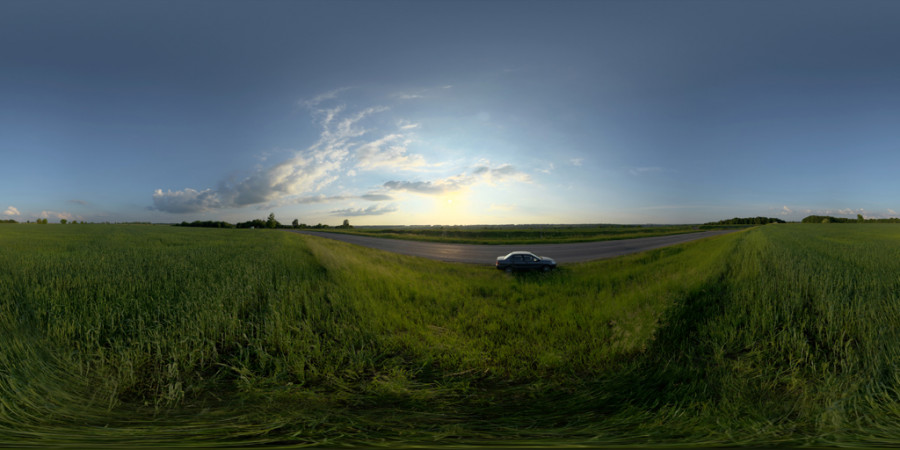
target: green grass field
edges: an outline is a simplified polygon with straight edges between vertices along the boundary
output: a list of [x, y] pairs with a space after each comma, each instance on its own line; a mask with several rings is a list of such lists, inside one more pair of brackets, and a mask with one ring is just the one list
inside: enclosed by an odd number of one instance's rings
[[347, 228], [335, 227], [315, 230], [365, 236], [431, 242], [500, 245], [509, 244], [537, 244], [587, 242], [673, 235], [697, 232], [701, 230], [731, 228], [748, 226], [726, 226], [658, 225], [652, 226], [630, 225], [547, 225], [543, 226], [521, 225], [496, 225], [494, 226], [445, 226], [423, 227], [361, 227]]
[[507, 445], [670, 446], [713, 445], [896, 446], [900, 439], [900, 226], [872, 224], [790, 224], [766, 226], [626, 257], [564, 266], [552, 273], [507, 274], [480, 266], [444, 263], [370, 250], [334, 241], [273, 230], [225, 230], [129, 225], [3, 225], [0, 235], [0, 445], [173, 445], [192, 446], [305, 445], [428, 446], [501, 444]]

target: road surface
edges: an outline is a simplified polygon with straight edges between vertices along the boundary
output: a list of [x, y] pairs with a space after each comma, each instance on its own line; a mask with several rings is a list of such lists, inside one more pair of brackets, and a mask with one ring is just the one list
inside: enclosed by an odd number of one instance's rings
[[407, 255], [418, 256], [443, 261], [494, 265], [496, 257], [518, 250], [530, 251], [538, 255], [552, 258], [559, 263], [581, 262], [612, 257], [644, 251], [723, 234], [736, 230], [721, 230], [652, 237], [616, 240], [557, 244], [487, 245], [437, 243], [384, 238], [379, 238], [346, 234], [295, 230], [289, 230], [297, 233], [333, 239], [349, 243]]

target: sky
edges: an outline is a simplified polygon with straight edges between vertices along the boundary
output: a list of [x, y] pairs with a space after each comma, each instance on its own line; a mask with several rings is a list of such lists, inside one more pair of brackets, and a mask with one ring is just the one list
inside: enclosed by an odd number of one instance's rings
[[232, 223], [275, 215], [281, 223], [380, 225], [538, 224], [563, 223], [701, 223], [736, 217], [767, 216], [792, 221], [811, 215], [896, 217], [900, 208], [900, 1], [678, 1], [198, 1], [81, 1], [5, 0], [0, 3], [0, 219], [99, 222], [224, 220]]

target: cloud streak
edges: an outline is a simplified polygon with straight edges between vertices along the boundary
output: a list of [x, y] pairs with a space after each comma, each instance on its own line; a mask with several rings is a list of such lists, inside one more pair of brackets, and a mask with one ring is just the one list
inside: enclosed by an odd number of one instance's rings
[[3, 215], [10, 216], [19, 216], [20, 214], [19, 210], [13, 206], [9, 206], [3, 213]]
[[481, 165], [474, 167], [471, 173], [464, 173], [454, 176], [434, 181], [409, 181], [393, 180], [382, 184], [385, 189], [396, 191], [403, 191], [421, 194], [434, 195], [457, 191], [476, 184], [484, 184], [493, 185], [509, 181], [516, 181], [526, 183], [532, 182], [530, 176], [521, 172], [508, 163], [495, 167], [487, 165]]
[[383, 206], [381, 205], [373, 205], [366, 208], [350, 208], [331, 211], [332, 215], [339, 216], [370, 216], [381, 215], [395, 212], [399, 209], [394, 205]]
[[629, 173], [636, 176], [653, 173], [658, 173], [664, 170], [660, 167], [639, 167], [635, 168], [629, 169]]

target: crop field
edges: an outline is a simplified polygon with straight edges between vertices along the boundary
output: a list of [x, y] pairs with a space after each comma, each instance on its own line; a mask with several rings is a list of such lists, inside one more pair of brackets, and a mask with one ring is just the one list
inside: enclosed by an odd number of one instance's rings
[[726, 226], [656, 225], [652, 226], [634, 225], [496, 225], [492, 226], [443, 226], [421, 227], [376, 227], [372, 226], [347, 228], [336, 227], [316, 230], [365, 236], [433, 242], [475, 244], [529, 244], [585, 242], [663, 236], [696, 232], [702, 229], [714, 229], [730, 228]]
[[900, 444], [900, 227], [889, 224], [780, 224], [756, 228], [625, 257], [563, 266], [553, 273], [506, 274], [486, 267], [423, 260], [277, 230], [204, 229], [137, 225], [1, 225], [0, 236], [0, 445], [77, 446], [169, 445], [190, 446], [310, 445], [421, 446], [487, 445], [592, 446], [780, 445], [893, 446]]

